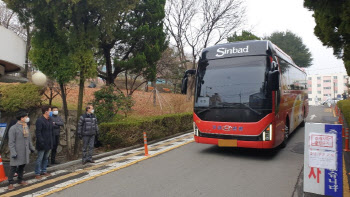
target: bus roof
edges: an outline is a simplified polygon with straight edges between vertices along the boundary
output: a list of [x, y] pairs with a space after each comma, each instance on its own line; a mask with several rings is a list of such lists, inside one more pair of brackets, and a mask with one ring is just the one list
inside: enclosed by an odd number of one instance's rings
[[282, 50], [270, 41], [268, 40], [249, 40], [247, 41], [243, 41], [220, 44], [203, 49], [202, 54], [202, 58], [209, 59], [207, 60], [213, 59], [217, 59], [235, 57], [249, 56], [264, 55], [274, 54], [293, 65], [300, 70], [306, 72], [297, 66], [289, 55], [288, 55]]

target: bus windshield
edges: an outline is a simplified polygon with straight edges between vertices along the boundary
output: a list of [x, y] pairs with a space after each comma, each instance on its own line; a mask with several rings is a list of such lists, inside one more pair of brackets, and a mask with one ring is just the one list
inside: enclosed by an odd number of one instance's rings
[[221, 59], [209, 60], [205, 63], [199, 65], [197, 76], [194, 111], [200, 119], [209, 121], [228, 122], [257, 122], [268, 114], [272, 112], [272, 105], [271, 94], [266, 91], [267, 87], [266, 78], [269, 69], [267, 64], [268, 60], [268, 56], [247, 56], [245, 57], [240, 57]]

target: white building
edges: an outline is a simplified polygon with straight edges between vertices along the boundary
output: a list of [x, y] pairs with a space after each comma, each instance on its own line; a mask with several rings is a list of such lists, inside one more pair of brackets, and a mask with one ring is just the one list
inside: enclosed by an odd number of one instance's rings
[[0, 82], [12, 82], [19, 81], [23, 82], [23, 77], [22, 79], [18, 77], [8, 76], [7, 74], [15, 73], [23, 70], [24, 68], [26, 52], [26, 45], [25, 41], [10, 30], [5, 28], [2, 26], [0, 26], [0, 41], [1, 45], [0, 50]]
[[348, 89], [347, 84], [349, 84], [349, 78], [346, 73], [338, 73], [336, 74], [312, 75], [308, 75], [307, 78], [308, 91], [309, 105], [315, 105], [320, 104], [328, 98], [341, 98], [344, 93], [348, 94]]

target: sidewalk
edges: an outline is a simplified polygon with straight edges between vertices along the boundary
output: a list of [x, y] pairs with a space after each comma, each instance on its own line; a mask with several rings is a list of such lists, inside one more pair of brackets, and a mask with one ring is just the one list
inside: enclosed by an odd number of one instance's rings
[[[71, 168], [69, 167], [74, 167], [79, 168], [84, 166], [82, 166], [82, 162], [81, 158], [76, 160], [70, 161], [59, 164], [54, 165], [50, 165], [46, 170], [50, 173], [64, 169]], [[119, 149], [99, 154], [94, 153], [93, 158], [95, 160], [110, 156], [124, 152], [134, 149], [136, 149], [144, 146], [143, 144], [139, 144], [133, 146]], [[24, 179], [26, 180], [30, 179], [34, 179], [35, 175], [34, 171], [35, 169], [35, 161], [32, 161], [32, 162], [26, 165], [24, 171], [25, 169]], [[183, 132], [170, 136], [160, 139], [148, 142], [148, 146], [149, 145], [165, 140], [179, 136], [193, 131], [185, 131], [187, 132]], [[5, 173], [7, 177], [10, 168], [9, 163], [4, 161], [3, 164], [5, 169]], [[6, 186], [8, 183], [8, 181], [2, 181], [4, 182], [0, 182], [0, 187]]]
[[[350, 177], [350, 152], [343, 151], [343, 187], [344, 197], [346, 196], [350, 196], [350, 181], [349, 183]], [[344, 121], [343, 121], [343, 125], [344, 129], [349, 128], [349, 126], [346, 121]], [[333, 113], [334, 117], [337, 117], [338, 119], [338, 116], [335, 112], [334, 108], [332, 108]], [[343, 137], [343, 146], [345, 149], [345, 137]], [[343, 120], [344, 120], [344, 117], [342, 115]], [[339, 123], [339, 120], [338, 121]]]

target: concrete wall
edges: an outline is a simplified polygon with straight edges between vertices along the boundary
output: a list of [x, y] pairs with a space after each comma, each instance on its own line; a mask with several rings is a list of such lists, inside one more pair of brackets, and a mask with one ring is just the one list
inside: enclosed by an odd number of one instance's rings
[[5, 73], [17, 72], [23, 69], [24, 68], [26, 51], [26, 45], [25, 41], [10, 30], [7, 29], [2, 26], [0, 26], [0, 44], [1, 42], [0, 51], [0, 64], [4, 66], [5, 66]]
[[[36, 126], [35, 125], [36, 121], [42, 114], [40, 109], [36, 109], [38, 110], [33, 110], [29, 112], [30, 124], [30, 130], [32, 138], [33, 145], [35, 146], [35, 140], [36, 142], [35, 134], [35, 130]], [[69, 121], [69, 125], [65, 125], [68, 126], [70, 130], [70, 136], [72, 144], [72, 147], [74, 147], [74, 143], [76, 130], [76, 116], [77, 112], [74, 110], [70, 111], [69, 110], [69, 115], [68, 117]], [[60, 139], [60, 143], [57, 150], [58, 156], [66, 154], [67, 148], [66, 134], [65, 130], [61, 126]], [[0, 119], [0, 123], [5, 123], [10, 124], [11, 120], [15, 119], [14, 115], [11, 115], [6, 113], [2, 113]], [[1, 155], [3, 158], [8, 159], [10, 155], [8, 147], [7, 140], [6, 141], [2, 150]], [[64, 121], [64, 112], [60, 109], [59, 114]]]

